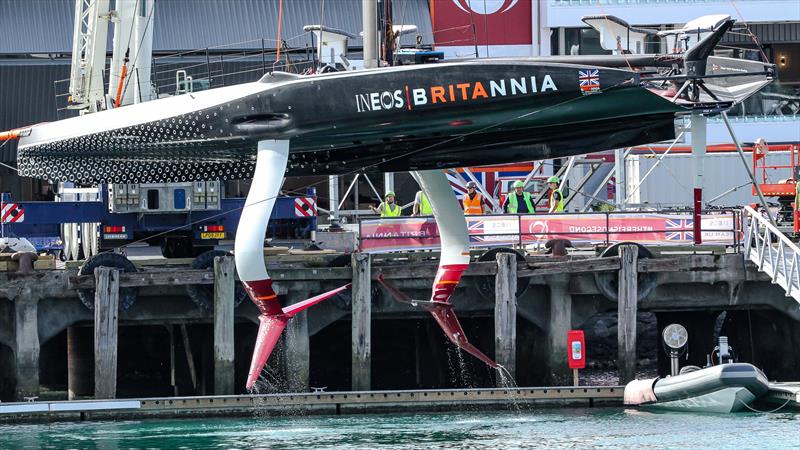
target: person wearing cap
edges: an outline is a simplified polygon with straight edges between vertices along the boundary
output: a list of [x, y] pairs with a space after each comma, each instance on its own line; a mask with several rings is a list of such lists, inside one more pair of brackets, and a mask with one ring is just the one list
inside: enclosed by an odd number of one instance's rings
[[432, 209], [430, 203], [427, 198], [425, 194], [421, 189], [416, 193], [413, 205], [413, 209], [412, 216], [425, 216], [432, 215]]
[[485, 204], [482, 195], [477, 192], [477, 184], [473, 181], [467, 182], [467, 193], [462, 200], [462, 205], [465, 215], [479, 215], [484, 214], [485, 208]]
[[513, 214], [519, 213], [526, 214], [532, 214], [536, 212], [532, 203], [530, 193], [524, 191], [524, 182], [520, 181], [516, 181], [513, 185], [514, 192], [509, 193], [504, 203], [503, 207], [505, 212]]
[[375, 213], [380, 214], [380, 217], [397, 217], [401, 216], [401, 207], [396, 204], [395, 197], [395, 193], [392, 191], [387, 191], [384, 198], [384, 202], [380, 203], [377, 208], [370, 205], [370, 209]]
[[552, 176], [547, 179], [548, 186], [550, 191], [549, 200], [550, 207], [548, 213], [558, 213], [564, 211], [563, 195], [559, 189], [560, 180], [558, 176]]

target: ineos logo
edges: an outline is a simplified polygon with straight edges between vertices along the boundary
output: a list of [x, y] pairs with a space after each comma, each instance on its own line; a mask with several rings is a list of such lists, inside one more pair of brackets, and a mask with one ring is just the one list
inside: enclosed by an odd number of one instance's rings
[[485, 15], [489, 15], [497, 13], [504, 13], [510, 10], [517, 4], [519, 0], [452, 0], [457, 7], [467, 13], [475, 13]]

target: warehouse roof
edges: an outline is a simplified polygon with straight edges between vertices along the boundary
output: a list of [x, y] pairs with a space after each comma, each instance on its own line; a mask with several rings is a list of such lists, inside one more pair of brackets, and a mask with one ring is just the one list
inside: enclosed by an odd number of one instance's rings
[[[265, 47], [276, 48], [279, 0], [158, 0], [155, 7], [153, 51], [164, 53], [221, 46], [226, 49], [261, 48], [261, 39], [265, 38]], [[3, 0], [0, 4], [0, 54], [57, 53], [70, 53], [72, 44], [74, 0]], [[303, 31], [303, 25], [319, 24], [348, 31], [356, 35], [362, 31], [361, 0], [288, 0], [283, 2], [283, 17], [282, 38], [291, 47], [303, 47], [310, 42], [309, 33]], [[416, 24], [425, 43], [433, 42], [428, 0], [395, 0], [393, 17], [396, 24]], [[361, 38], [350, 41], [351, 47], [361, 47]], [[402, 43], [412, 44], [415, 36], [405, 36]]]

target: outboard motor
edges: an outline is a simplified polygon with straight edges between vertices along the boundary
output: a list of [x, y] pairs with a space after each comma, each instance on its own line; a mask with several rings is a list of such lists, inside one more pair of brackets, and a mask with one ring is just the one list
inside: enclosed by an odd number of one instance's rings
[[714, 361], [716, 356], [717, 364], [724, 364], [733, 363], [735, 360], [733, 347], [729, 345], [728, 338], [727, 336], [719, 336], [719, 345], [715, 347], [713, 353], [712, 351], [711, 360]]

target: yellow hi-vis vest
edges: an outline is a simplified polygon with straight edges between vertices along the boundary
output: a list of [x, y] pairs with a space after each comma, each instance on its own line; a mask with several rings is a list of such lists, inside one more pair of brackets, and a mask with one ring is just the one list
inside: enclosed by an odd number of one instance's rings
[[472, 200], [468, 194], [463, 198], [464, 211], [466, 215], [478, 215], [483, 214], [482, 199], [481, 194], [475, 193], [474, 199], [473, 197]]
[[[518, 212], [517, 196], [515, 191], [513, 191], [509, 194], [508, 201], [508, 213], [514, 214]], [[531, 195], [527, 192], [523, 192], [523, 198], [530, 213], [535, 213], [535, 210], [531, 202]]]
[[[560, 191], [560, 190], [555, 189], [557, 190], [551, 190], [550, 197], [550, 209], [555, 202], [556, 204], [556, 208], [552, 211], [555, 212], [562, 212], [564, 211], [564, 207], [563, 196]], [[555, 195], [556, 191], [559, 195], [559, 199], [556, 203], [555, 199]]]
[[[381, 217], [397, 217], [401, 215], [401, 208], [396, 202], [391, 204], [384, 202], [382, 206], [381, 213]], [[390, 205], [395, 206], [393, 210]]]
[[420, 191], [420, 197], [419, 214], [422, 215], [432, 215], [432, 210], [429, 202], [424, 192]]

